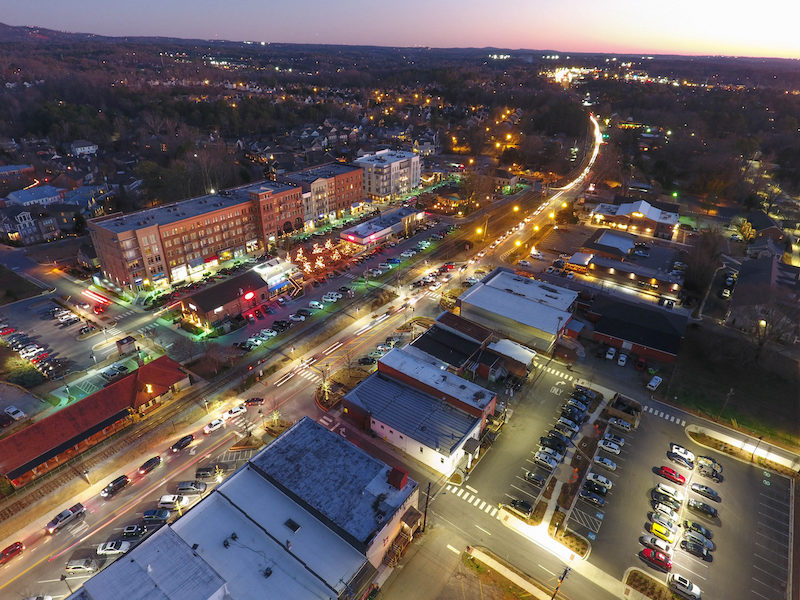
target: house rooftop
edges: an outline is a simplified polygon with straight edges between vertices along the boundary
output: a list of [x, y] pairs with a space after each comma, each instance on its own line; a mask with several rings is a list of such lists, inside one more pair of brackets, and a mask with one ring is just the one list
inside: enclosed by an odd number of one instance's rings
[[601, 315], [594, 328], [595, 332], [607, 335], [674, 355], [678, 353], [680, 342], [684, 335], [688, 319], [685, 315], [609, 298], [598, 296], [592, 304], [591, 312]]
[[617, 216], [628, 216], [634, 218], [645, 218], [664, 225], [677, 225], [679, 217], [678, 213], [659, 208], [644, 200], [637, 200], [630, 202], [624, 202], [618, 205], [612, 204], [600, 204], [592, 211], [592, 215]]
[[491, 337], [493, 332], [489, 329], [481, 325], [468, 320], [454, 313], [448, 311], [444, 311], [437, 317], [436, 322], [440, 328], [444, 328], [455, 332], [463, 337], [482, 343]]
[[135, 409], [165, 392], [174, 384], [186, 378], [186, 374], [181, 369], [180, 364], [166, 356], [162, 356], [140, 367], [129, 374], [94, 393], [0, 440], [0, 473], [14, 479], [63, 452], [125, 416], [129, 409]]
[[260, 453], [250, 459], [250, 465], [272, 483], [355, 547], [363, 551], [377, 531], [382, 529], [394, 513], [416, 489], [417, 483], [409, 478], [402, 489], [398, 489], [389, 483], [388, 478], [392, 468], [309, 418], [304, 417]]
[[39, 200], [47, 199], [59, 196], [63, 191], [51, 185], [43, 185], [15, 191], [8, 194], [7, 201], [10, 203], [22, 205], [29, 202], [35, 202]]
[[281, 176], [282, 180], [298, 185], [309, 184], [319, 179], [328, 179], [357, 170], [361, 169], [361, 167], [342, 164], [340, 163], [330, 163], [292, 173], [288, 173]]
[[378, 371], [385, 366], [421, 383], [426, 386], [448, 396], [456, 399], [467, 405], [471, 406], [483, 411], [495, 395], [492, 391], [446, 371], [432, 363], [396, 347], [379, 359]]
[[268, 284], [255, 269], [248, 269], [247, 271], [209, 287], [196, 292], [184, 301], [195, 305], [204, 312], [209, 312], [234, 300], [247, 292], [259, 290]]
[[467, 413], [446, 402], [400, 382], [379, 372], [375, 372], [348, 393], [345, 397], [348, 401], [361, 407], [377, 420], [395, 430], [414, 440], [438, 451], [443, 454], [449, 455], [474, 428], [481, 418]]

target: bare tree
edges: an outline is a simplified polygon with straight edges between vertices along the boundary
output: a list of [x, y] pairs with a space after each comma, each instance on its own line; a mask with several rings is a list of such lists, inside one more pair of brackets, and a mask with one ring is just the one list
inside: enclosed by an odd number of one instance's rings
[[720, 266], [720, 259], [722, 252], [724, 239], [719, 230], [710, 228], [701, 231], [694, 246], [690, 250], [687, 257], [687, 266], [685, 278], [685, 287], [703, 293], [703, 299], [698, 305], [695, 316], [699, 317], [702, 313], [703, 306], [707, 298], [714, 275]]

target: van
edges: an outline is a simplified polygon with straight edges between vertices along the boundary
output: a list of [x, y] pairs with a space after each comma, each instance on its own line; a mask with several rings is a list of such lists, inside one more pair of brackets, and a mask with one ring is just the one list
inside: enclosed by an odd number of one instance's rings
[[657, 376], [654, 376], [646, 386], [647, 390], [651, 391], [655, 391], [660, 385], [663, 381], [661, 377]]
[[184, 495], [196, 495], [204, 493], [207, 487], [206, 483], [199, 481], [183, 481], [178, 483], [177, 488], [177, 494]]
[[172, 510], [184, 507], [189, 503], [188, 499], [184, 496], [180, 495], [165, 495], [160, 498], [158, 503], [158, 507], [167, 509]]

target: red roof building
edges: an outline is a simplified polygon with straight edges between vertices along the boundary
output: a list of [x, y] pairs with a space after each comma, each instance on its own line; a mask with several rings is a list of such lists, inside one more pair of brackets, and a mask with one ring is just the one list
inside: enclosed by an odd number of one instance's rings
[[180, 364], [166, 356], [162, 356], [99, 391], [56, 412], [7, 437], [0, 440], [0, 473], [11, 481], [14, 486], [21, 486], [62, 464], [130, 424], [135, 413], [144, 414], [172, 397], [172, 393], [190, 385], [188, 375], [180, 368]]

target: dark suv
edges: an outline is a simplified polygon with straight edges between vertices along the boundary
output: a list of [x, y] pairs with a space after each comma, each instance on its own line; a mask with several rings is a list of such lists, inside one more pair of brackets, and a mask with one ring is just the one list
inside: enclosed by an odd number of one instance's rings
[[115, 495], [123, 488], [129, 484], [130, 480], [126, 475], [122, 475], [115, 479], [111, 482], [101, 491], [100, 495], [105, 499], [110, 499]]

